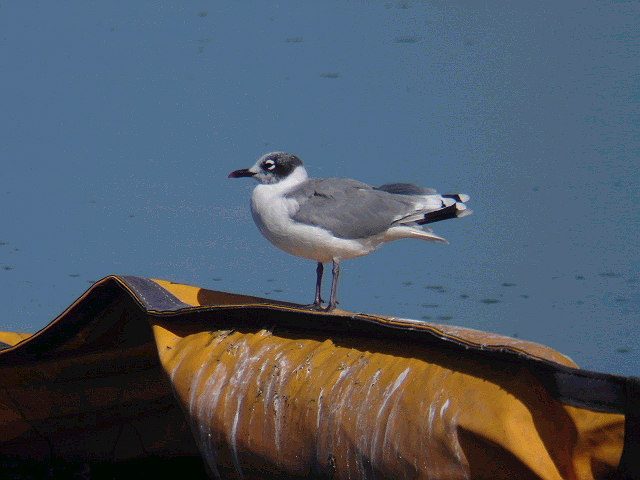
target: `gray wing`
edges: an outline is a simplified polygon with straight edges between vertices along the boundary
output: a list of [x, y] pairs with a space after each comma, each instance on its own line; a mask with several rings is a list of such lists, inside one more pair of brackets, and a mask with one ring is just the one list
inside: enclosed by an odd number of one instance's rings
[[346, 239], [364, 238], [384, 232], [397, 220], [413, 210], [413, 202], [410, 196], [402, 195], [396, 195], [380, 190], [374, 189], [370, 186], [355, 180], [336, 178], [326, 179], [309, 179], [286, 196], [295, 199], [299, 205], [299, 209], [293, 217], [294, 220], [302, 223], [319, 226], [328, 230], [338, 237]]

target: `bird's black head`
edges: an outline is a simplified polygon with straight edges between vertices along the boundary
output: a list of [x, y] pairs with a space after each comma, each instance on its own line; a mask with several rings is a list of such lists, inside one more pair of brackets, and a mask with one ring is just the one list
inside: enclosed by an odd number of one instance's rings
[[272, 184], [277, 183], [286, 178], [298, 167], [302, 167], [303, 164], [301, 159], [295, 155], [283, 152], [272, 152], [261, 157], [254, 166], [249, 169], [236, 170], [229, 175], [229, 178], [248, 177], [253, 177], [261, 183], [266, 184]]

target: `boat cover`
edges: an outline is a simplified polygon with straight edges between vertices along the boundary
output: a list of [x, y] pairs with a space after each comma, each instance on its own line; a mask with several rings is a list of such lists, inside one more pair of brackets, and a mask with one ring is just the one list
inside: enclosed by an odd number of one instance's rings
[[88, 471], [144, 464], [148, 472], [159, 464], [156, 474], [167, 479], [191, 467], [214, 478], [459, 479], [587, 479], [640, 478], [640, 384], [638, 379], [582, 370], [564, 355], [542, 345], [470, 329], [393, 317], [335, 311], [327, 314], [303, 306], [132, 276], [110, 276], [96, 283], [55, 320], [34, 335], [0, 332], [0, 468], [18, 478], [35, 477], [45, 471]]

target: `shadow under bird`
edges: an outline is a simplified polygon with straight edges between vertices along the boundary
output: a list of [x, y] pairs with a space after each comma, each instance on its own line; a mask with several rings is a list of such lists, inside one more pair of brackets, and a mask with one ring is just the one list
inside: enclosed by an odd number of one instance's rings
[[324, 262], [333, 261], [331, 294], [326, 311], [332, 311], [337, 305], [337, 289], [341, 260], [367, 255], [384, 243], [403, 238], [412, 238], [443, 243], [449, 243], [424, 225], [434, 222], [469, 215], [472, 211], [465, 206], [470, 196], [463, 194], [439, 194], [434, 190], [407, 183], [392, 183], [374, 187], [355, 180], [343, 178], [309, 179], [301, 159], [295, 155], [283, 152], [273, 152], [262, 156], [251, 168], [237, 170], [229, 174], [229, 178], [252, 177], [259, 182], [251, 195], [251, 210], [254, 221], [263, 235], [277, 247], [290, 254], [317, 262], [317, 279], [313, 308], [322, 309], [321, 286]]

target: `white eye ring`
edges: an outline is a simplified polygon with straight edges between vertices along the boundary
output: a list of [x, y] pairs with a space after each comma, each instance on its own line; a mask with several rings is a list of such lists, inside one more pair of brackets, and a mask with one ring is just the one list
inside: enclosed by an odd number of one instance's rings
[[271, 170], [275, 169], [276, 165], [274, 161], [269, 159], [264, 162], [264, 167], [265, 165], [266, 169], [271, 171]]

